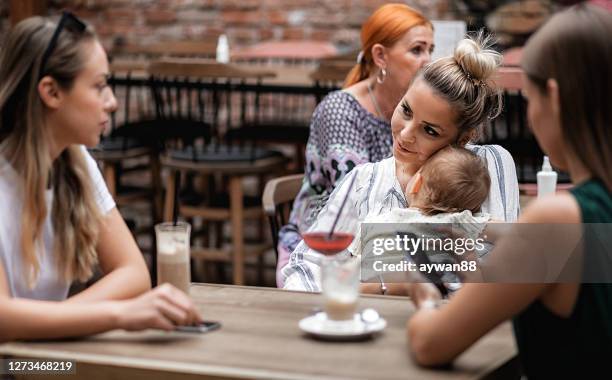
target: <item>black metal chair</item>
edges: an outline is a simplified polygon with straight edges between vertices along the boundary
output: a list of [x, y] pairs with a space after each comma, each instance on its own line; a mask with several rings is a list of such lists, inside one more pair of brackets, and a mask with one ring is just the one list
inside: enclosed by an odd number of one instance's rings
[[304, 166], [304, 150], [309, 137], [311, 117], [317, 105], [327, 93], [339, 89], [344, 76], [339, 80], [337, 75], [330, 79], [328, 69], [321, 70], [317, 69], [310, 75], [313, 85], [291, 85], [269, 84], [262, 78], [255, 83], [240, 83], [236, 89], [243, 96], [254, 96], [254, 100], [250, 102], [251, 108], [241, 113], [242, 119], [233, 124], [232, 128], [228, 128], [226, 135], [227, 140], [231, 142], [248, 143], [264, 146], [268, 144], [288, 144], [294, 146], [296, 154], [294, 159], [296, 170], [301, 171]]
[[[135, 199], [153, 196], [159, 192], [160, 188], [155, 183], [151, 186], [132, 186], [124, 184], [120, 179], [123, 173], [139, 170], [149, 171], [152, 167], [157, 165], [156, 143], [152, 138], [155, 134], [154, 128], [155, 124], [152, 118], [152, 103], [150, 97], [148, 83], [144, 78], [133, 78], [130, 71], [124, 75], [112, 74], [109, 82], [121, 106], [111, 115], [111, 132], [106, 136], [102, 136], [99, 145], [91, 150], [92, 155], [102, 164], [104, 174], [109, 188], [116, 201], [120, 205], [131, 203]], [[154, 222], [158, 220], [160, 202], [153, 200], [154, 207], [152, 209]], [[144, 164], [130, 165], [130, 161], [136, 161], [140, 158], [146, 158], [150, 161]], [[153, 181], [156, 176], [152, 175]]]
[[[245, 197], [242, 187], [242, 178], [249, 176], [261, 177], [284, 171], [288, 160], [280, 153], [250, 144], [234, 144], [224, 139], [224, 133], [234, 125], [235, 120], [244, 120], [244, 113], [252, 107], [246, 101], [254, 98], [238, 91], [240, 85], [251, 80], [255, 81], [270, 73], [245, 71], [232, 66], [206, 61], [187, 59], [169, 59], [152, 62], [149, 68], [150, 83], [155, 100], [158, 128], [165, 147], [161, 158], [162, 166], [170, 172], [167, 180], [164, 219], [170, 221], [180, 216], [186, 218], [201, 218], [204, 223], [204, 235], [208, 236], [207, 226], [216, 226], [217, 238], [214, 245], [206, 237], [202, 239], [205, 247], [192, 247], [191, 257], [212, 261], [230, 261], [233, 265], [233, 283], [244, 284], [245, 255], [258, 256], [260, 267], [260, 281], [262, 276], [262, 254], [271, 247], [265, 242], [246, 247], [243, 231], [243, 219], [263, 219], [259, 195], [254, 198]], [[231, 223], [231, 252], [223, 248], [222, 225], [225, 221]], [[198, 179], [205, 185], [198, 187]]]
[[[497, 144], [507, 149], [515, 160], [517, 176], [520, 187], [530, 190], [536, 182], [536, 174], [540, 169], [544, 155], [528, 125], [527, 116], [527, 103], [522, 93], [522, 84], [520, 78], [520, 69], [512, 68], [501, 68], [497, 83], [503, 90], [503, 99], [504, 109], [499, 118], [493, 120], [487, 125], [479, 142], [489, 144]], [[570, 182], [566, 173], [559, 173], [559, 183], [565, 183]]]
[[[271, 143], [305, 144], [308, 138], [310, 117], [316, 105], [316, 100], [309, 88], [289, 86], [266, 86], [259, 80], [256, 84], [247, 85], [244, 81], [236, 88], [244, 96], [253, 96], [252, 109], [241, 112], [242, 118], [237, 125], [227, 130], [226, 137], [229, 141]], [[239, 103], [248, 103], [241, 99]]]
[[[106, 184], [118, 207], [123, 208], [139, 203], [144, 202], [148, 205], [150, 212], [150, 224], [139, 226], [133, 219], [126, 220], [134, 235], [149, 234], [152, 243], [150, 247], [151, 259], [151, 272], [154, 283], [156, 276], [156, 268], [154, 236], [153, 226], [161, 219], [162, 197], [162, 189], [159, 174], [159, 163], [156, 142], [152, 138], [155, 134], [155, 124], [152, 119], [152, 103], [146, 78], [135, 78], [129, 71], [122, 74], [113, 73], [108, 80], [121, 106], [111, 115], [111, 130], [108, 135], [102, 137], [98, 145], [89, 151], [101, 166]], [[137, 178], [137, 181], [128, 181], [126, 177]], [[149, 178], [148, 182], [142, 179]]]
[[316, 90], [317, 103], [321, 101], [323, 96], [332, 91], [342, 88], [342, 87], [347, 75], [354, 65], [355, 60], [349, 61], [343, 60], [339, 58], [338, 60], [323, 60], [318, 67], [310, 76], [314, 82], [314, 86]]

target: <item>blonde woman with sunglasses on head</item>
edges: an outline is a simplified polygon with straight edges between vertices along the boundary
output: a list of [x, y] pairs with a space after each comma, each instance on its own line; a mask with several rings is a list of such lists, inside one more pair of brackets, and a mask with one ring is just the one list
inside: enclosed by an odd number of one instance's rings
[[[58, 24], [36, 17], [25, 20], [14, 27], [4, 39], [0, 60], [0, 341], [55, 338], [87, 335], [114, 329], [138, 330], [149, 328], [172, 330], [177, 325], [199, 321], [200, 317], [191, 300], [176, 288], [166, 284], [150, 291], [150, 278], [142, 255], [114, 204], [95, 163], [84, 148], [97, 145], [100, 136], [109, 123], [111, 113], [116, 107], [116, 100], [107, 83], [109, 69], [106, 54], [92, 30], [70, 13], [64, 13]], [[73, 280], [86, 281], [98, 263], [104, 274], [101, 280], [77, 295], [67, 299], [69, 286]]]

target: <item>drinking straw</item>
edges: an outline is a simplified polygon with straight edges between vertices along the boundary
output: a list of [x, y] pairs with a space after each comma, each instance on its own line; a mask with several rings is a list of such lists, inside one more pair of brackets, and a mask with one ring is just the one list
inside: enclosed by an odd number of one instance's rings
[[342, 202], [332, 226], [330, 231], [328, 235], [328, 240], [332, 240], [333, 233], [343, 209], [347, 201], [352, 188], [357, 176], [358, 175], [354, 175], [351, 181], [347, 190], [347, 192]]
[[179, 198], [180, 184], [180, 171], [177, 170], [175, 173], [174, 180], [174, 186], [175, 192], [174, 196], [173, 215], [173, 226], [177, 226], [178, 220], [179, 207], [179, 203], [180, 197]]

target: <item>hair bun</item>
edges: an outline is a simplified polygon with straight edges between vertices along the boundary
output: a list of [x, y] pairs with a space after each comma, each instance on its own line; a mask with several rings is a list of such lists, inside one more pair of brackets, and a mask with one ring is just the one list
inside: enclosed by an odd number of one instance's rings
[[454, 59], [465, 73], [474, 80], [487, 81], [493, 74], [502, 62], [502, 56], [494, 50], [490, 49], [491, 43], [491, 38], [480, 32], [474, 37], [469, 37], [464, 39], [459, 42], [454, 52]]

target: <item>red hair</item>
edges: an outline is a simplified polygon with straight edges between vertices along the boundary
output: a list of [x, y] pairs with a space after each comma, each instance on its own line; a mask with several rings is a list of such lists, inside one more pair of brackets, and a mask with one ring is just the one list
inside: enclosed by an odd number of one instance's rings
[[428, 26], [433, 29], [431, 22], [420, 12], [404, 4], [386, 4], [377, 9], [366, 21], [363, 25], [361, 31], [362, 53], [363, 56], [358, 63], [354, 66], [346, 77], [344, 87], [348, 87], [368, 77], [374, 66], [371, 50], [374, 44], [380, 44], [386, 47], [391, 47], [398, 41], [411, 29], [416, 26]]

